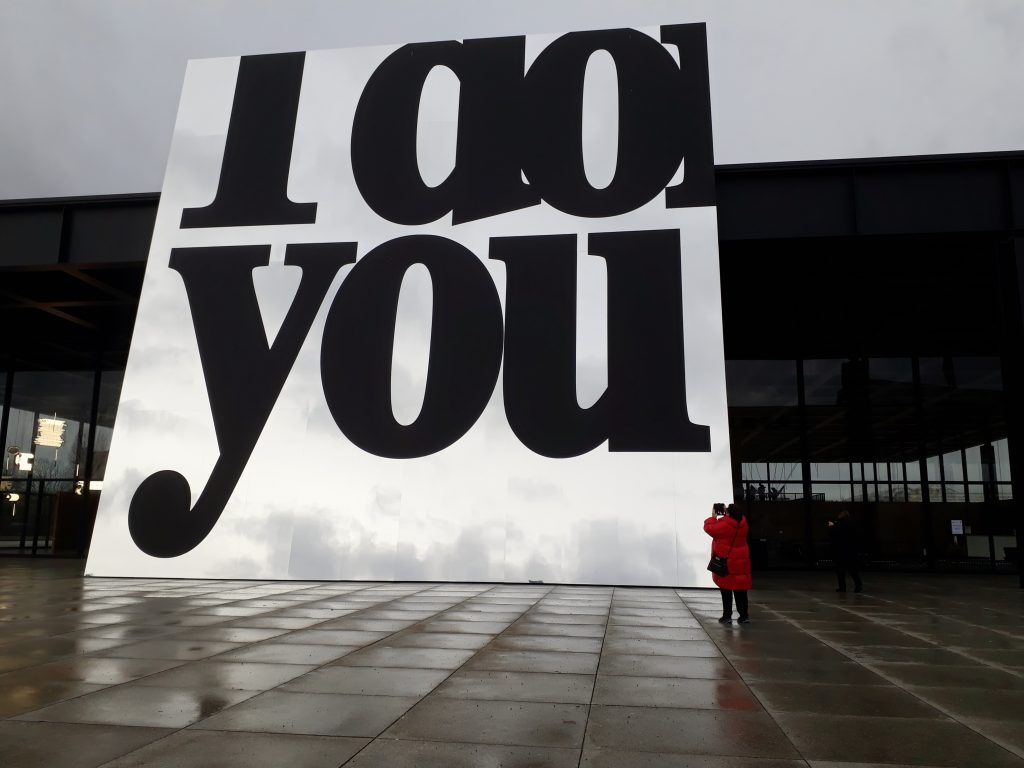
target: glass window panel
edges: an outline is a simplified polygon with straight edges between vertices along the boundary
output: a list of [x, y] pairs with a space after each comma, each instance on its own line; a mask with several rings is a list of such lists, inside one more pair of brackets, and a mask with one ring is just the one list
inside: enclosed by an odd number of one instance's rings
[[810, 405], [835, 405], [840, 404], [840, 393], [844, 386], [844, 373], [849, 377], [849, 368], [845, 366], [848, 361], [837, 359], [809, 359], [803, 361], [805, 404]]
[[872, 405], [885, 404], [912, 404], [915, 399], [912, 360], [908, 358], [872, 358], [869, 362], [869, 380]]
[[812, 481], [850, 481], [850, 465], [845, 462], [837, 462], [835, 463], [813, 463], [810, 465], [811, 469], [811, 477]]
[[970, 481], [979, 482], [983, 480], [981, 457], [981, 446], [974, 446], [969, 448], [965, 449], [965, 455], [967, 467], [967, 479]]
[[907, 501], [907, 494], [906, 487], [901, 483], [897, 483], [890, 486], [890, 498], [892, 502], [897, 502], [902, 503]]
[[997, 485], [998, 500], [1012, 500], [1013, 496], [1012, 491], [1012, 485], [1007, 483], [1001, 483]]
[[907, 485], [906, 490], [906, 500], [910, 502], [919, 502], [923, 501], [923, 496], [922, 487], [920, 484], [912, 483]]
[[887, 463], [878, 463], [876, 467], [877, 480], [882, 481], [887, 481], [889, 478], [888, 471], [888, 467]]
[[939, 503], [943, 502], [942, 487], [940, 483], [932, 483], [928, 485], [929, 491], [929, 497], [931, 502], [935, 503]]
[[946, 483], [945, 487], [946, 502], [957, 503], [966, 501], [966, 496], [964, 486], [961, 484]]
[[86, 426], [91, 409], [93, 376], [92, 372], [74, 371], [20, 371], [15, 373], [8, 433], [4, 450], [4, 476], [24, 478], [30, 474], [26, 469], [18, 467], [9, 449], [18, 448], [22, 453], [33, 453], [31, 473], [34, 479], [74, 478], [76, 470], [84, 461], [87, 445]]
[[903, 481], [904, 479], [903, 464], [894, 462], [889, 464], [889, 475], [891, 480], [896, 481]]
[[812, 486], [812, 495], [814, 500], [819, 501], [848, 502], [853, 500], [853, 496], [851, 486], [845, 483], [814, 483]]
[[996, 458], [996, 479], [1001, 482], [1008, 482], [1012, 480], [1010, 469], [1008, 446], [1008, 442], [1006, 438], [993, 442]]
[[853, 493], [853, 500], [856, 502], [864, 502], [864, 488], [863, 484], [859, 483], [855, 483], [852, 487]]
[[927, 458], [926, 462], [927, 480], [934, 482], [939, 482], [941, 479], [941, 475], [938, 456], [931, 456]]
[[[102, 372], [101, 374], [95, 445], [92, 469], [92, 480], [102, 480], [104, 476], [123, 380], [124, 371], [116, 370]], [[86, 468], [82, 466], [83, 474]]]
[[954, 371], [951, 358], [919, 358], [919, 365], [922, 388], [927, 391], [931, 390], [952, 388], [954, 380]]
[[790, 501], [803, 498], [803, 486], [799, 483], [789, 483], [785, 484], [775, 483], [769, 487], [768, 494], [769, 500], [784, 501]]
[[963, 465], [960, 451], [955, 451], [942, 455], [943, 462], [944, 478], [946, 482], [960, 481], [964, 481], [963, 472]]
[[959, 357], [952, 359], [957, 389], [1002, 391], [1001, 367], [999, 358], [993, 357]]
[[865, 496], [864, 500], [867, 502], [873, 502], [877, 501], [877, 492], [876, 487], [874, 483], [870, 483], [865, 485]]
[[906, 478], [909, 481], [919, 482], [921, 478], [920, 475], [920, 467], [919, 462], [915, 461], [911, 462], [904, 463]]
[[984, 502], [984, 487], [980, 484], [970, 484], [967, 486], [968, 494], [968, 501], [974, 503]]
[[862, 468], [860, 463], [852, 463], [852, 476], [854, 480], [860, 481], [862, 478]]
[[767, 479], [767, 464], [760, 462], [746, 462], [741, 465], [742, 479], [747, 480], [752, 480], [763, 481]]
[[879, 483], [876, 488], [877, 498], [878, 502], [886, 502], [890, 501], [890, 490], [888, 484], [884, 483]]
[[796, 360], [726, 360], [728, 406], [735, 407], [782, 406], [798, 404]]
[[875, 480], [874, 467], [873, 463], [864, 463], [863, 465], [864, 480], [871, 481]]
[[769, 475], [772, 482], [798, 481], [802, 480], [802, 466], [798, 463], [771, 463], [768, 465]]

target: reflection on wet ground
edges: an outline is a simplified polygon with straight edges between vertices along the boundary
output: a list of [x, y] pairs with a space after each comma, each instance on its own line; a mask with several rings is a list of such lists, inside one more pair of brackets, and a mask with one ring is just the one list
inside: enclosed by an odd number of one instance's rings
[[721, 626], [718, 593], [698, 590], [471, 584], [84, 579], [78, 562], [0, 560], [0, 766], [62, 768], [152, 766], [336, 767], [476, 766], [781, 768], [785, 766], [1023, 766], [1024, 754], [1024, 594], [1013, 577], [873, 575], [864, 594], [835, 595], [827, 574], [762, 576], [751, 596], [752, 624]]

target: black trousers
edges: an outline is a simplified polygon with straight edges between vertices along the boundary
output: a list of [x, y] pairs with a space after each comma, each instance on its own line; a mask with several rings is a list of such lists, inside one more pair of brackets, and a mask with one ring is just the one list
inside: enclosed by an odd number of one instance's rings
[[849, 573], [853, 580], [855, 591], [862, 591], [862, 581], [859, 572], [858, 566], [855, 560], [838, 560], [836, 563], [836, 570], [838, 590], [843, 592], [847, 591], [846, 573]]
[[731, 590], [720, 588], [723, 606], [723, 617], [731, 617], [733, 608], [733, 595], [735, 595], [736, 606], [740, 619], [748, 618], [748, 597], [747, 590]]

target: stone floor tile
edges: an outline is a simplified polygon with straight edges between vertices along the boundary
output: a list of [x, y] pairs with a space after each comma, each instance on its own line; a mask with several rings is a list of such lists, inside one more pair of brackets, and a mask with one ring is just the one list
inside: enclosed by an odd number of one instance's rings
[[815, 713], [840, 716], [853, 715], [902, 718], [947, 719], [939, 710], [921, 701], [921, 699], [894, 686], [832, 685], [797, 683], [764, 682], [751, 684], [751, 689], [768, 711]]
[[710, 709], [760, 710], [761, 706], [745, 684], [736, 680], [723, 679], [713, 680], [691, 678], [612, 676], [601, 675], [597, 677], [593, 700], [594, 705], [610, 705], [640, 707], [664, 707]]
[[91, 693], [21, 715], [17, 719], [22, 720], [181, 728], [255, 695], [254, 691], [191, 688], [187, 689], [148, 687], [130, 683]]
[[102, 689], [103, 685], [89, 683], [56, 681], [36, 683], [25, 683], [12, 685], [5, 681], [0, 681], [0, 718], [11, 717], [38, 709], [48, 705]]
[[582, 674], [595, 674], [600, 656], [594, 653], [533, 651], [497, 651], [486, 649], [475, 655], [467, 665], [468, 669], [484, 670], [534, 672], [548, 672]]
[[872, 666], [889, 677], [906, 686], [982, 688], [994, 690], [1024, 690], [1024, 678], [1007, 674], [997, 669], [981, 665], [963, 666], [933, 666], [925, 664], [902, 664], [880, 663]]
[[524, 620], [512, 625], [507, 631], [506, 635], [521, 635], [542, 636], [547, 635], [577, 637], [602, 638], [605, 636], [605, 627], [601, 625], [583, 624], [572, 624], [540, 623]]
[[382, 739], [373, 742], [346, 765], [346, 768], [480, 768], [484, 766], [499, 768], [577, 768], [579, 757], [579, 749], [502, 746], [494, 745]]
[[282, 686], [281, 690], [299, 692], [375, 695], [407, 697], [420, 697], [427, 694], [451, 674], [448, 670], [429, 669], [330, 666], [315, 670]]
[[608, 627], [606, 634], [606, 639], [638, 639], [661, 640], [694, 640], [707, 639], [708, 635], [696, 620], [691, 627], [656, 627], [615, 624]]
[[549, 703], [474, 700], [462, 701], [434, 696], [429, 696], [386, 731], [386, 736], [400, 739], [437, 740], [527, 746], [577, 748], [581, 746], [587, 719], [587, 707], [580, 705]]
[[1021, 758], [1021, 765], [1024, 765], [1024, 728], [1022, 728], [1022, 721], [1019, 717], [1013, 720], [1004, 718], [1000, 719], [965, 718], [961, 721], [966, 725], [983, 736], [999, 744], [1006, 749], [1011, 751]]
[[889, 685], [889, 682], [877, 674], [855, 663], [847, 661], [831, 663], [818, 661], [810, 662], [797, 659], [789, 660], [742, 658], [735, 658], [730, 661], [746, 682], [798, 682], [832, 684]]
[[513, 651], [522, 650], [598, 653], [602, 650], [602, 639], [545, 635], [502, 635], [490, 644], [490, 649], [498, 651]]
[[909, 689], [914, 695], [943, 709], [956, 719], [975, 719], [1001, 720], [1017, 722], [1024, 731], [1024, 691], [981, 688], [946, 688], [929, 686], [927, 687], [913, 687]]
[[318, 619], [272, 616], [263, 616], [249, 617], [239, 619], [223, 625], [230, 627], [263, 628], [289, 630], [295, 630], [322, 624]]
[[455, 673], [435, 692], [435, 696], [443, 698], [547, 702], [581, 704], [590, 704], [595, 679], [590, 675], [561, 673], [489, 671], [462, 670]]
[[580, 768], [807, 768], [807, 763], [801, 760], [702, 755], [661, 754], [646, 752], [627, 752], [609, 749], [584, 749]]
[[335, 768], [348, 760], [368, 743], [367, 739], [302, 735], [205, 731], [188, 729], [173, 734], [104, 765], [103, 768], [191, 768], [195, 766], [222, 768]]
[[744, 711], [603, 706], [593, 705], [591, 710], [586, 739], [586, 748], [608, 748], [628, 751], [694, 755], [700, 754], [782, 758], [796, 758], [800, 756], [773, 720], [765, 713]]
[[604, 653], [697, 657], [717, 657], [721, 655], [716, 645], [708, 640], [662, 640], [640, 639], [607, 639], [604, 644]]
[[217, 626], [194, 628], [178, 631], [173, 635], [173, 639], [216, 641], [238, 643], [248, 643], [259, 642], [283, 635], [290, 630], [279, 628], [231, 627]]
[[337, 665], [351, 666], [415, 668], [451, 670], [460, 666], [473, 656], [476, 651], [461, 649], [447, 649], [412, 647], [395, 647], [380, 644], [357, 651], [338, 660]]
[[491, 642], [494, 636], [490, 635], [473, 633], [469, 634], [432, 632], [421, 632], [413, 630], [389, 637], [386, 645], [392, 647], [411, 647], [451, 649], [478, 650]]
[[951, 666], [961, 666], [972, 663], [970, 659], [962, 654], [948, 649], [934, 647], [920, 648], [860, 646], [858, 647], [845, 649], [849, 656], [861, 663], [873, 664], [877, 662], [919, 664]]
[[194, 728], [206, 730], [224, 730], [372, 738], [388, 727], [420, 699], [412, 697], [372, 696], [360, 695], [307, 693], [270, 691], [200, 722]]
[[468, 621], [505, 622], [510, 623], [518, 619], [523, 614], [520, 612], [498, 612], [463, 610], [455, 610], [442, 613], [437, 616], [438, 620], [451, 621]]
[[776, 720], [805, 759], [875, 763], [920, 764], [977, 768], [998, 768], [1023, 765], [1021, 759], [961, 724], [953, 721], [919, 720], [906, 718], [844, 717], [839, 727], [834, 716], [784, 713], [775, 715]]
[[201, 659], [220, 654], [233, 649], [240, 648], [243, 644], [237, 643], [197, 640], [158, 639], [123, 645], [94, 654], [100, 657], [180, 660], [184, 661]]
[[[78, 629], [71, 636], [77, 637], [102, 638], [116, 640], [122, 640], [125, 644], [139, 641], [168, 636], [174, 633], [175, 637], [179, 631], [173, 627], [159, 626], [139, 626], [118, 624], [95, 626], [89, 624], [87, 629]], [[204, 638], [208, 639], [221, 639], [219, 638]]]
[[136, 685], [190, 689], [232, 689], [258, 691], [265, 691], [287, 682], [313, 669], [312, 665], [262, 663], [258, 662], [218, 661], [197, 662], [146, 677], [135, 682]]
[[433, 619], [418, 626], [418, 630], [424, 632], [457, 633], [473, 633], [495, 635], [502, 632], [509, 626], [509, 622], [477, 621], [451, 621], [439, 619]]
[[57, 661], [0, 675], [0, 686], [34, 684], [46, 682], [79, 682], [106, 685], [115, 685], [133, 680], [183, 665], [183, 661], [156, 659], [112, 659], [89, 657], [76, 657]]
[[381, 632], [389, 634], [411, 627], [416, 622], [364, 618], [360, 615], [330, 620], [316, 624], [315, 630], [338, 630]]
[[108, 761], [170, 734], [171, 730], [162, 728], [128, 727], [6, 720], [0, 722], [0, 741], [3, 768], [94, 768]]
[[630, 654], [604, 654], [601, 659], [599, 671], [600, 675], [617, 675], [720, 679], [736, 679], [738, 675], [730, 663], [720, 658], [649, 656]]
[[356, 630], [324, 629], [318, 627], [293, 632], [283, 637], [278, 638], [275, 642], [320, 645], [364, 646], [374, 643], [392, 633], [387, 632]]
[[861, 763], [809, 760], [806, 764], [811, 768], [940, 768], [937, 766], [928, 766], [916, 764], [912, 765], [898, 765], [890, 763]]
[[230, 652], [218, 658], [218, 660], [236, 662], [240, 661], [307, 665], [318, 666], [336, 660], [357, 649], [357, 646], [312, 645], [292, 643], [268, 642], [254, 645]]
[[654, 616], [650, 617], [630, 616], [611, 616], [608, 621], [609, 626], [645, 626], [679, 628], [693, 628], [693, 619], [686, 617], [658, 617]]

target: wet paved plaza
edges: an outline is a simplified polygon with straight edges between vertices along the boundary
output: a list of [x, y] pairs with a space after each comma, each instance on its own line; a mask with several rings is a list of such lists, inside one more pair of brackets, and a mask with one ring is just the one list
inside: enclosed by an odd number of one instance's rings
[[4, 768], [263, 767], [563, 768], [748, 768], [888, 766], [1024, 766], [1024, 594], [1013, 577], [868, 575], [865, 594], [836, 595], [827, 573], [755, 578], [750, 625], [721, 626], [717, 591], [517, 585], [82, 579], [80, 563], [0, 560], [0, 764]]

